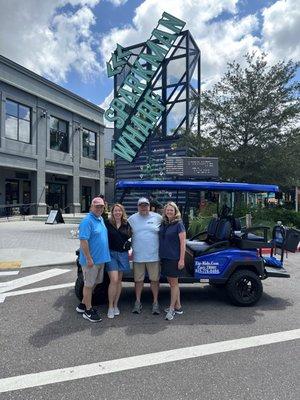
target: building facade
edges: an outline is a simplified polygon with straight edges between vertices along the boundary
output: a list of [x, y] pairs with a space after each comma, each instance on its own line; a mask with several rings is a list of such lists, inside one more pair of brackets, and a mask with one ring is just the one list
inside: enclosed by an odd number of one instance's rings
[[105, 191], [104, 160], [104, 133], [103, 110], [97, 106], [6, 58], [0, 56], [0, 215], [9, 215], [17, 211], [26, 214], [45, 214], [52, 208], [60, 208], [64, 213], [73, 212], [87, 212], [91, 201], [92, 197]]

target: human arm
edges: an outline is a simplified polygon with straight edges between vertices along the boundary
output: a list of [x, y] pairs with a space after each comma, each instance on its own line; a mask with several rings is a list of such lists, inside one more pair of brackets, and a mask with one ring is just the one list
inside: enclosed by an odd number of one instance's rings
[[178, 264], [178, 267], [180, 270], [184, 268], [185, 251], [186, 249], [186, 233], [187, 232], [183, 231], [178, 234], [180, 243], [180, 256]]
[[80, 246], [87, 261], [87, 265], [90, 269], [94, 264], [94, 262], [91, 256], [89, 248], [88, 240], [81, 239], [80, 242]]
[[81, 239], [80, 242], [80, 246], [82, 250], [83, 254], [84, 254], [87, 262], [87, 266], [91, 269], [94, 264], [94, 260], [93, 260], [90, 252], [89, 243], [87, 240]]

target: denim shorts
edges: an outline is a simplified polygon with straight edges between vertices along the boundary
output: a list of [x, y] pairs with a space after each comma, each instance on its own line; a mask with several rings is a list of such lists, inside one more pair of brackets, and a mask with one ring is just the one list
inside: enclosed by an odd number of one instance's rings
[[111, 261], [107, 263], [106, 264], [106, 270], [107, 272], [114, 271], [118, 271], [122, 272], [130, 270], [129, 258], [128, 257], [128, 252], [122, 252], [112, 251], [111, 249], [110, 253], [111, 257]]

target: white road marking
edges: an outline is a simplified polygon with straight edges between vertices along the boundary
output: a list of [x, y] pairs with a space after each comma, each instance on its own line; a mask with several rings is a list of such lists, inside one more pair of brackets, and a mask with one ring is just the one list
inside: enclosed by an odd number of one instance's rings
[[68, 269], [51, 269], [35, 274], [26, 276], [26, 277], [16, 279], [5, 283], [5, 287], [1, 288], [0, 289], [0, 293], [5, 293], [12, 290], [41, 281], [42, 280], [46, 279], [63, 274], [71, 271]]
[[19, 269], [18, 271], [0, 271], [0, 276], [8, 276], [17, 275], [19, 273]]
[[201, 345], [196, 346], [165, 351], [118, 359], [90, 364], [82, 365], [36, 373], [28, 374], [0, 379], [0, 393], [18, 390], [62, 382], [69, 381], [112, 373], [129, 370], [161, 364], [200, 357], [215, 354], [245, 349], [259, 346], [300, 339], [300, 328], [294, 330], [286, 331], [250, 337]]
[[33, 293], [45, 291], [57, 289], [72, 287], [74, 287], [74, 282], [70, 283], [60, 284], [48, 286], [21, 290], [0, 294], [0, 303], [2, 303], [5, 301], [6, 297], [9, 297], [21, 295]]

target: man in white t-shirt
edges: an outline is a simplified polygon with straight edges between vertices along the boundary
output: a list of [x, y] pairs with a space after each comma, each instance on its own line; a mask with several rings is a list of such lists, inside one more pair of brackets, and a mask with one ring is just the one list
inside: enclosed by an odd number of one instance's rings
[[132, 229], [133, 266], [135, 286], [136, 301], [132, 312], [139, 314], [142, 308], [141, 299], [141, 295], [143, 287], [146, 269], [147, 270], [151, 286], [153, 297], [152, 314], [159, 314], [160, 312], [158, 301], [159, 282], [160, 274], [159, 243], [159, 230], [162, 219], [161, 215], [150, 211], [150, 201], [146, 198], [140, 198], [138, 201], [138, 212], [129, 217], [128, 221]]

